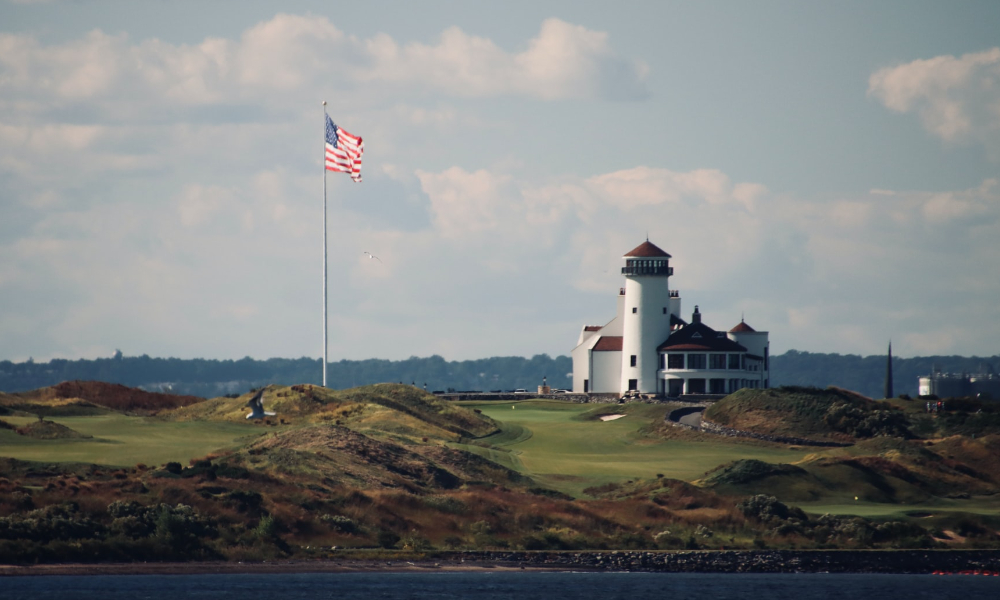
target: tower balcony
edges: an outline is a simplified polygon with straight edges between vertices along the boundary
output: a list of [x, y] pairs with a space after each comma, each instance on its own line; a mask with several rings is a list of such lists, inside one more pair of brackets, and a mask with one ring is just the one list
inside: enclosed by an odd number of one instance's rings
[[622, 274], [626, 276], [643, 275], [651, 275], [655, 276], [659, 275], [668, 276], [673, 276], [673, 268], [668, 266], [655, 266], [640, 265], [636, 266], [628, 266], [622, 267]]

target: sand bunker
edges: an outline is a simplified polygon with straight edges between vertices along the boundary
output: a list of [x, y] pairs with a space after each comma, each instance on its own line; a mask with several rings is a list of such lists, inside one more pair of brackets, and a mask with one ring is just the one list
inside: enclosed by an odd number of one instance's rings
[[604, 415], [600, 417], [600, 420], [605, 421], [610, 421], [619, 419], [626, 416], [625, 414], [614, 414], [612, 415]]

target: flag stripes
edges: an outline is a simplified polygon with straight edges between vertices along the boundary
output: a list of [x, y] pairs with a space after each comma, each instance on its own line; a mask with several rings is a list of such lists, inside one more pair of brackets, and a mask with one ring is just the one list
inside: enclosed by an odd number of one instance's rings
[[331, 171], [349, 173], [352, 179], [357, 182], [362, 182], [361, 166], [364, 147], [362, 138], [351, 134], [334, 124], [330, 117], [326, 114], [326, 134], [325, 169]]

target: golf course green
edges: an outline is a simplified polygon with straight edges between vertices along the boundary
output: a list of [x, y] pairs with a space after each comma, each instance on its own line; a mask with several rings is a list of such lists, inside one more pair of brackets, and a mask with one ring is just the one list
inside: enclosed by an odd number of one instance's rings
[[[544, 400], [528, 400], [515, 402], [464, 403], [467, 407], [480, 410], [486, 415], [502, 423], [502, 432], [462, 447], [530, 476], [543, 485], [579, 497], [585, 488], [637, 478], [653, 478], [658, 475], [692, 482], [719, 465], [741, 458], [755, 458], [766, 462], [791, 463], [805, 456], [808, 451], [742, 443], [724, 438], [714, 438], [712, 443], [665, 439], [646, 433], [652, 424], [661, 423], [670, 407], [660, 404], [596, 405]], [[600, 413], [625, 415], [612, 420], [600, 420]]]
[[[234, 423], [222, 421], [197, 421], [179, 422], [147, 417], [129, 416], [117, 412], [98, 415], [54, 417], [46, 418], [92, 438], [41, 440], [19, 435], [10, 430], [0, 428], [0, 456], [30, 461], [87, 463], [128, 468], [137, 464], [158, 465], [173, 461], [186, 464], [193, 458], [201, 457], [213, 451], [237, 447], [248, 436], [256, 437], [262, 434], [261, 429], [251, 423]], [[22, 426], [34, 421], [33, 417], [8, 417], [4, 420], [16, 426]]]

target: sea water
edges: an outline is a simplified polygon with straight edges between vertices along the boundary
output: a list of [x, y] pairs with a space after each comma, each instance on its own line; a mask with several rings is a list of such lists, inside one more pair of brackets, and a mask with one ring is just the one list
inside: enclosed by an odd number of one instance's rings
[[46, 576], [0, 577], [0, 600], [152, 600], [185, 598], [203, 600], [228, 599], [250, 600], [389, 599], [559, 600], [564, 599], [597, 600], [632, 600], [650, 598], [673, 600], [783, 599], [794, 600], [878, 600], [900, 598], [911, 600], [1000, 600], [1000, 577], [962, 576], [854, 574], [722, 574], [518, 572], [439, 572], [435, 573], [372, 573], [176, 575]]

